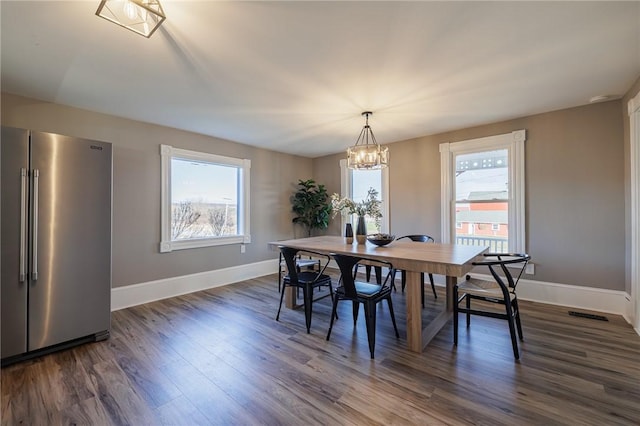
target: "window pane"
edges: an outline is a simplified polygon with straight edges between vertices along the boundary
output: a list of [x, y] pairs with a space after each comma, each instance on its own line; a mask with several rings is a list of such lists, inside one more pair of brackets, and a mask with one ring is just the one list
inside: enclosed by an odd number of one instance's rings
[[456, 197], [455, 229], [456, 243], [470, 245], [489, 245], [492, 252], [508, 252], [508, 233], [509, 186], [508, 153], [506, 149], [467, 154], [457, 155], [455, 159], [456, 169], [455, 189]]
[[171, 158], [171, 240], [180, 240], [238, 235], [238, 196], [239, 168], [200, 161]]
[[[352, 186], [351, 190], [352, 198], [355, 202], [359, 202], [366, 198], [369, 189], [374, 188], [378, 193], [378, 198], [381, 199], [382, 189], [382, 170], [378, 169], [373, 170], [352, 170], [352, 175], [351, 182]], [[373, 219], [365, 216], [365, 220], [367, 228], [367, 234], [376, 233], [380, 232], [380, 230]], [[356, 223], [357, 217], [352, 218], [354, 224]]]

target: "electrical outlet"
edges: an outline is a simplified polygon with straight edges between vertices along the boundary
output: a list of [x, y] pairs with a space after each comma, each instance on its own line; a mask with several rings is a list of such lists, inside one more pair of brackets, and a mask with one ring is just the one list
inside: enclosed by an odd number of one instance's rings
[[246, 251], [246, 246], [245, 244], [241, 244], [240, 247], [240, 253], [245, 253]]
[[525, 273], [529, 275], [534, 275], [535, 273], [535, 265], [532, 263], [528, 263], [525, 270]]

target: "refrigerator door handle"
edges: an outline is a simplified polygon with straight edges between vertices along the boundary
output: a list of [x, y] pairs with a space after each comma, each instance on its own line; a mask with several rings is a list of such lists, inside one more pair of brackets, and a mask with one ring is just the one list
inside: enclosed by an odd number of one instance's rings
[[38, 226], [39, 206], [38, 202], [39, 194], [39, 170], [34, 168], [33, 173], [33, 228], [32, 251], [32, 280], [35, 281], [38, 279]]
[[21, 176], [20, 209], [20, 236], [19, 269], [19, 282], [24, 282], [26, 278], [26, 268], [27, 270], [26, 261], [27, 258], [26, 253], [26, 232], [27, 210], [26, 188], [27, 182], [27, 172], [25, 168], [21, 168], [20, 171]]

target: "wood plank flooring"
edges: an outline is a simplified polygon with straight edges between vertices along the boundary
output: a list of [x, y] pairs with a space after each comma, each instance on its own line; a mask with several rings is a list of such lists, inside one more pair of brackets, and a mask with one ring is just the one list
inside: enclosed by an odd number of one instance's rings
[[[393, 425], [638, 425], [640, 421], [640, 338], [622, 318], [607, 314], [608, 322], [569, 316], [566, 308], [521, 301], [524, 336], [520, 363], [513, 360], [507, 323], [496, 319], [473, 317], [470, 329], [466, 329], [462, 317], [458, 348], [452, 344], [452, 320], [432, 341], [422, 355], [405, 350], [405, 299], [401, 291], [392, 294], [401, 337], [396, 340], [386, 305], [379, 307], [375, 360], [370, 360], [362, 308], [357, 326], [353, 326], [350, 303], [341, 303], [330, 341], [325, 340], [330, 312], [330, 298], [314, 302], [311, 335], [305, 332], [303, 311], [283, 309], [279, 323], [274, 320], [278, 304], [277, 279], [274, 275], [113, 312], [111, 338], [1, 369], [1, 425]], [[432, 292], [427, 287], [425, 318], [434, 313]], [[445, 297], [440, 290], [438, 303]]]

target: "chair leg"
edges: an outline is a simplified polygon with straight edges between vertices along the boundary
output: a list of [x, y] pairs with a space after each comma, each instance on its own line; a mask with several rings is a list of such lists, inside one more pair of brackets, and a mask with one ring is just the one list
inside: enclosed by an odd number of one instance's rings
[[310, 329], [312, 313], [312, 301], [313, 295], [312, 297], [313, 289], [306, 285], [303, 289], [305, 319], [307, 331], [308, 335], [310, 333]]
[[332, 327], [334, 322], [334, 318], [337, 318], [337, 313], [336, 315], [337, 309], [338, 300], [337, 294], [333, 301], [332, 313], [331, 315], [330, 324], [326, 338], [327, 342], [330, 338]]
[[[330, 283], [329, 285], [330, 297], [333, 303], [335, 297], [337, 297], [334, 293], [332, 284]], [[338, 319], [337, 312], [335, 312], [335, 318]]]
[[375, 340], [376, 318], [376, 306], [375, 302], [368, 301], [364, 303], [364, 307], [366, 320], [366, 326], [369, 346], [371, 359], [374, 359]]
[[352, 301], [353, 316], [354, 326], [356, 325], [357, 321], [358, 314], [359, 308], [359, 302], [355, 301]]
[[383, 284], [382, 283], [382, 268], [379, 266], [375, 266], [374, 268], [376, 280], [376, 282], [379, 285]]
[[278, 290], [280, 291], [281, 280], [281, 276], [283, 267], [283, 256], [281, 252], [279, 253], [278, 272]]
[[459, 307], [458, 304], [459, 303], [457, 286], [456, 285], [454, 292], [454, 296], [453, 317], [453, 323], [454, 341], [454, 345], [457, 346], [458, 340], [458, 316], [459, 312], [458, 311]]
[[465, 296], [466, 300], [466, 311], [467, 309], [466, 316], [466, 321], [467, 329], [470, 325], [470, 321], [471, 315], [469, 311], [470, 311], [471, 307], [471, 298], [468, 294]]
[[514, 321], [514, 317], [511, 304], [507, 299], [507, 303], [505, 305], [509, 327], [510, 334], [512, 343], [513, 351], [515, 359], [518, 360], [519, 358], [519, 353], [516, 335], [516, 331]]
[[392, 269], [391, 274], [391, 288], [395, 291], [397, 291], [395, 284], [396, 273], [397, 271], [396, 269]]
[[369, 265], [365, 265], [365, 267], [366, 281], [368, 282], [370, 281], [371, 271], [371, 266]]
[[396, 336], [398, 338], [400, 337], [399, 334], [396, 323], [391, 297], [390, 294], [387, 298], [388, 305], [390, 313]]
[[430, 273], [428, 274], [432, 290], [433, 294], [435, 299], [437, 299], [437, 295], [435, 287], [434, 282], [433, 274]]
[[514, 308], [515, 314], [515, 320], [519, 338], [522, 342], [523, 338], [523, 335], [522, 328], [519, 311], [519, 307], [517, 302], [517, 298], [513, 300], [512, 305], [513, 310]]
[[402, 292], [404, 292], [406, 285], [406, 271], [402, 270], [401, 273], [401, 288]]
[[281, 311], [281, 307], [283, 302], [286, 286], [283, 282], [282, 287], [280, 301], [278, 310], [276, 318], [276, 321], [279, 321], [279, 316]]

